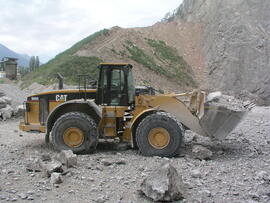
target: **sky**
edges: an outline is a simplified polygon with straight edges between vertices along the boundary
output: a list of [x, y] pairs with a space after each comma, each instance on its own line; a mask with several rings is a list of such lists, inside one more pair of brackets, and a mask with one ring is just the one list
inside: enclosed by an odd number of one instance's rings
[[133, 27], [140, 27], [149, 26], [161, 20], [168, 12], [172, 11], [182, 3], [182, 0], [0, 0], [0, 43], [6, 46], [17, 53], [39, 56], [43, 63], [54, 57], [54, 56], [70, 47], [75, 43], [95, 32], [105, 28], [110, 28], [117, 25], [124, 28]]

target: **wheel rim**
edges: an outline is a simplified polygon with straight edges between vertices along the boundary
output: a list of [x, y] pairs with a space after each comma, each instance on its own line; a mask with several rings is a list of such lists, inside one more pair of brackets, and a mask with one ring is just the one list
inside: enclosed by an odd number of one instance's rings
[[67, 129], [66, 129], [63, 135], [64, 141], [65, 144], [70, 147], [79, 147], [84, 141], [84, 135], [82, 131], [79, 128], [71, 127]]
[[151, 129], [148, 135], [148, 140], [151, 146], [157, 149], [162, 149], [168, 146], [168, 145], [170, 141], [170, 135], [168, 131], [166, 129], [162, 128], [155, 128]]

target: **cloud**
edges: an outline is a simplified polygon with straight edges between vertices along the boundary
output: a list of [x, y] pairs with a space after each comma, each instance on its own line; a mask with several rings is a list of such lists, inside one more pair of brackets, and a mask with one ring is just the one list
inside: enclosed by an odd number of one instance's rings
[[68, 48], [81, 39], [103, 28], [109, 28], [116, 25], [123, 27], [141, 27], [151, 25], [160, 20], [165, 14], [179, 6], [182, 0], [129, 0], [45, 0], [10, 0], [8, 1], [0, 0], [0, 5], [1, 9], [0, 16], [0, 43], [19, 53], [25, 53], [29, 55], [39, 55], [42, 61], [44, 62], [53, 57], [60, 52]]

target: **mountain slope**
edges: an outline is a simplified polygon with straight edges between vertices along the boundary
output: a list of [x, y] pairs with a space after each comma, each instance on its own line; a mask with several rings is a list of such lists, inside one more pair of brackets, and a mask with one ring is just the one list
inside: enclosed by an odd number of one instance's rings
[[[126, 62], [130, 63], [134, 66], [133, 71], [137, 85], [148, 85], [160, 90], [179, 92], [187, 89], [191, 89], [198, 86], [203, 77], [203, 58], [201, 55], [199, 42], [200, 38], [200, 34], [194, 34], [190, 35], [190, 29], [194, 29], [194, 33], [200, 33], [201, 25], [191, 25], [177, 23], [158, 23], [153, 26], [144, 28], [135, 28], [125, 29], [118, 27], [114, 27], [109, 30], [103, 30], [96, 33], [79, 42], [44, 65], [37, 71], [27, 76], [27, 81], [34, 81], [44, 83], [55, 82], [55, 76], [56, 72], [60, 72], [65, 77], [67, 82], [76, 82], [76, 74], [79, 74], [78, 67], [82, 73], [88, 73], [96, 78], [96, 70], [94, 66], [101, 61], [114, 62]], [[88, 61], [84, 64], [80, 64], [80, 60]]]
[[200, 22], [205, 24], [204, 33], [202, 40], [203, 49], [207, 66], [207, 76], [211, 82], [210, 87], [233, 92], [237, 95], [241, 94], [248, 95], [256, 95], [261, 100], [261, 103], [270, 104], [270, 57], [269, 53], [270, 45], [270, 15], [269, 11], [270, 7], [270, 1], [266, 0], [255, 1], [253, 0], [217, 0], [213, 1], [209, 0], [185, 0], [181, 6], [168, 18], [166, 22], [175, 21], [179, 21], [189, 23], [196, 23]]
[[0, 45], [0, 59], [2, 59], [4, 57], [11, 57], [18, 58], [18, 62], [19, 66], [27, 67], [29, 64], [29, 57], [26, 55], [19, 54], [11, 50], [5, 46], [1, 44]]
[[53, 81], [54, 74], [59, 71], [71, 82], [75, 82], [75, 75], [80, 71], [92, 74], [95, 78], [96, 74], [94, 67], [99, 61], [120, 62], [127, 62], [134, 65], [134, 73], [137, 84], [143, 84], [152, 86], [157, 89], [161, 89], [171, 92], [177, 92], [198, 87], [209, 91], [220, 90], [243, 97], [251, 97], [261, 104], [270, 104], [270, 62], [269, 57], [270, 37], [270, 1], [264, 0], [259, 1], [249, 0], [184, 0], [172, 15], [167, 16], [163, 21], [149, 27], [124, 29], [119, 27], [114, 27], [108, 30], [98, 32], [81, 41], [45, 65], [39, 70], [28, 77], [37, 80], [41, 80], [45, 83]]

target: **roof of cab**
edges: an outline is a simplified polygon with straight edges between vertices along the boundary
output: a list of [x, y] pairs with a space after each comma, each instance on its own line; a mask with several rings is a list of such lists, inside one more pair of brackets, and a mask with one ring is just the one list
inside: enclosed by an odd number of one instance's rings
[[132, 68], [132, 65], [127, 63], [100, 63], [100, 66], [131, 66]]

